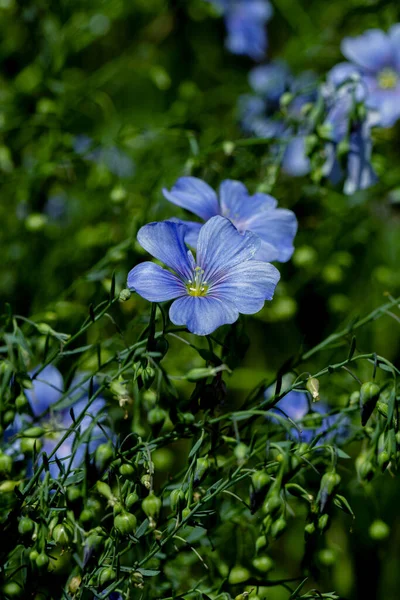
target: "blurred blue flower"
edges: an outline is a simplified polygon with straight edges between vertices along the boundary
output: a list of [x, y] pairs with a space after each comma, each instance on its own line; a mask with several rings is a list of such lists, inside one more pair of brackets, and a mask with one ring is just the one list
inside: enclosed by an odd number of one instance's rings
[[[36, 376], [38, 369], [31, 372], [32, 382], [32, 389], [26, 389], [25, 393], [34, 418], [28, 415], [21, 416], [17, 415], [12, 425], [6, 432], [6, 439], [23, 432], [26, 427], [30, 427], [33, 423], [43, 428], [45, 432], [40, 439], [42, 443], [42, 451], [49, 455], [54, 449], [69, 428], [74, 425], [70, 412], [71, 405], [76, 419], [81, 416], [86, 409], [88, 402], [88, 382], [84, 383], [82, 374], [76, 376], [71, 383], [71, 392], [67, 395], [68, 407], [59, 409], [53, 406], [64, 396], [64, 384], [62, 376], [58, 369], [52, 365], [48, 365]], [[99, 444], [107, 440], [105, 435], [102, 428], [98, 424], [93, 425], [93, 420], [98, 418], [98, 415], [105, 405], [105, 400], [98, 396], [92, 403], [75, 432], [71, 432], [54, 455], [60, 460], [66, 469], [70, 466], [75, 468], [82, 464], [86, 453], [92, 454]], [[54, 456], [49, 463], [49, 469], [52, 476], [57, 477], [60, 471]], [[13, 450], [19, 454], [19, 437], [13, 444]], [[75, 436], [79, 437], [78, 445], [74, 444]]]
[[[193, 177], [181, 177], [170, 191], [164, 189], [163, 193], [166, 199], [175, 204], [190, 211], [205, 221], [211, 217], [218, 215], [224, 216], [230, 220], [241, 234], [250, 231], [258, 236], [261, 241], [260, 247], [255, 256], [256, 260], [287, 262], [294, 252], [293, 241], [297, 231], [297, 222], [295, 214], [288, 209], [278, 208], [276, 199], [269, 195], [262, 193], [257, 193], [251, 196], [246, 188], [240, 181], [226, 180], [221, 183], [218, 198], [216, 192], [206, 183], [200, 179]], [[188, 228], [185, 240], [188, 244], [195, 247], [201, 226], [201, 223], [185, 222]]]
[[[318, 445], [330, 442], [339, 442], [347, 439], [349, 432], [349, 419], [338, 413], [333, 415], [329, 415], [329, 407], [325, 403], [320, 401], [312, 404], [310, 411], [310, 403], [306, 394], [301, 392], [289, 391], [267, 414], [267, 418], [273, 422], [279, 422], [273, 415], [274, 413], [283, 417], [289, 417], [294, 423], [298, 424], [300, 431], [294, 427], [290, 429], [290, 435], [296, 440], [303, 442], [309, 443], [318, 435], [323, 434], [319, 440]], [[313, 415], [317, 414], [324, 415], [321, 426], [315, 427], [307, 427], [306, 418], [303, 424], [299, 423], [308, 415]], [[273, 391], [270, 387], [265, 394], [265, 398], [269, 398], [273, 395]]]
[[93, 140], [89, 136], [83, 135], [79, 135], [74, 138], [73, 147], [75, 152], [87, 161], [99, 164], [104, 164], [111, 173], [121, 178], [129, 178], [134, 174], [135, 168], [133, 160], [126, 154], [114, 145], [103, 147], [97, 147], [93, 148]]
[[[239, 116], [243, 130], [248, 134], [268, 139], [281, 138], [284, 146], [278, 143], [271, 148], [274, 155], [279, 155], [283, 147], [282, 168], [285, 173], [292, 176], [302, 176], [308, 173], [310, 169], [310, 162], [305, 151], [305, 137], [308, 132], [305, 128], [302, 110], [305, 105], [315, 100], [316, 94], [315, 76], [307, 71], [298, 77], [293, 77], [287, 64], [282, 61], [274, 61], [269, 64], [256, 67], [249, 72], [249, 83], [255, 93], [242, 96], [239, 100], [238, 108]], [[286, 109], [285, 117], [280, 110], [280, 99], [285, 92], [289, 92], [292, 98]]]
[[[366, 189], [376, 182], [377, 178], [371, 164], [372, 143], [371, 136], [371, 128], [377, 125], [379, 118], [378, 113], [373, 111], [357, 110], [357, 105], [365, 100], [365, 90], [358, 76], [354, 76], [352, 65], [342, 64], [335, 67], [327, 75], [327, 84], [322, 88], [327, 112], [324, 125], [330, 140], [325, 147], [326, 161], [322, 171], [335, 185], [344, 179], [344, 192], [349, 195], [359, 190]], [[338, 153], [341, 143], [345, 143], [342, 160]]]
[[226, 46], [231, 53], [242, 55], [246, 55], [255, 60], [263, 60], [267, 49], [267, 35], [265, 26], [272, 16], [272, 8], [269, 0], [207, 0], [216, 6], [223, 13], [228, 36], [226, 42]]
[[[196, 260], [185, 245], [185, 235], [188, 228], [182, 223], [168, 221], [148, 224], [140, 229], [137, 238], [143, 248], [173, 271], [167, 270], [152, 262], [145, 262], [138, 265], [129, 272], [127, 286], [152, 303], [173, 300], [169, 313], [171, 321], [176, 325], [184, 325], [193, 333], [200, 335], [210, 334], [220, 326], [233, 323], [239, 318], [239, 313], [252, 314], [261, 310], [266, 300], [271, 300], [280, 276], [276, 268], [269, 263], [252, 260], [260, 245], [259, 237], [249, 232], [241, 235], [230, 221], [220, 216], [211, 217], [201, 228], [198, 236]], [[207, 207], [204, 206], [203, 216], [207, 216]], [[214, 199], [209, 197], [210, 205]]]
[[341, 48], [344, 55], [351, 63], [353, 70], [361, 75], [362, 83], [366, 90], [366, 105], [370, 108], [376, 110], [380, 114], [379, 124], [384, 127], [391, 127], [400, 117], [400, 23], [391, 27], [387, 33], [377, 29], [366, 30], [362, 35], [355, 37], [347, 37], [342, 41]]

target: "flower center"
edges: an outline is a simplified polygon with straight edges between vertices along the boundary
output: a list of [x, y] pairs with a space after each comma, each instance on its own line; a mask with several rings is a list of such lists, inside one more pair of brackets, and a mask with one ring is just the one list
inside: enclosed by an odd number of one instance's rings
[[204, 271], [200, 266], [196, 266], [193, 273], [193, 278], [188, 281], [186, 285], [187, 290], [189, 295], [198, 297], [199, 296], [204, 296], [208, 293], [209, 286], [204, 279]]
[[381, 89], [391, 89], [395, 88], [398, 82], [398, 75], [393, 69], [389, 68], [384, 68], [378, 75], [378, 84]]

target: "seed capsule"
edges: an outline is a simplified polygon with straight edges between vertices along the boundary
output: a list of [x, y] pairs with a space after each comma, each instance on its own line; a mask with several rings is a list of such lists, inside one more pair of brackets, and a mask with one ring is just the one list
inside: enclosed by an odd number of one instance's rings
[[197, 486], [205, 477], [209, 469], [210, 465], [209, 460], [207, 456], [203, 457], [197, 458], [194, 479], [194, 485]]
[[183, 508], [185, 501], [185, 496], [184, 492], [180, 489], [176, 489], [171, 491], [170, 498], [170, 505], [172, 510], [175, 514], [180, 512]]
[[142, 508], [144, 512], [149, 519], [157, 520], [162, 506], [162, 502], [160, 498], [156, 497], [154, 493], [150, 493], [142, 502]]
[[18, 530], [21, 535], [28, 535], [32, 533], [34, 529], [35, 524], [34, 523], [30, 518], [25, 517], [21, 517], [18, 524]]
[[365, 426], [375, 407], [379, 398], [380, 394], [380, 387], [376, 383], [372, 382], [365, 382], [361, 387], [360, 391], [361, 411], [361, 421], [363, 426]]
[[128, 510], [136, 503], [138, 502], [139, 498], [138, 494], [135, 492], [131, 492], [133, 493], [128, 494], [125, 501], [125, 504]]
[[114, 517], [114, 526], [122, 535], [126, 535], [134, 533], [136, 529], [137, 519], [133, 514], [124, 511], [120, 514]]

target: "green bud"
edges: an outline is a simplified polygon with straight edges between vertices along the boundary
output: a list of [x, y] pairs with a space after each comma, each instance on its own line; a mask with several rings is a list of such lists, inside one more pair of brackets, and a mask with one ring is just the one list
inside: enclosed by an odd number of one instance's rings
[[131, 492], [133, 493], [128, 494], [125, 501], [125, 504], [128, 510], [135, 504], [138, 502], [139, 498], [138, 494], [135, 492]]
[[265, 489], [271, 484], [272, 480], [271, 476], [265, 471], [257, 471], [252, 474], [251, 479], [253, 487], [255, 492], [259, 492]]
[[372, 539], [378, 541], [383, 541], [388, 537], [390, 533], [390, 529], [388, 525], [384, 521], [377, 519], [370, 525], [369, 530], [369, 534]]
[[281, 107], [285, 108], [293, 101], [294, 97], [290, 92], [284, 92], [280, 98], [280, 103]]
[[149, 411], [148, 416], [148, 423], [152, 426], [157, 426], [163, 425], [168, 415], [166, 411], [159, 407], [156, 407]]
[[197, 459], [196, 463], [194, 479], [194, 485], [197, 486], [205, 477], [209, 469], [210, 465], [209, 461], [208, 456], [204, 456]]
[[0, 454], [0, 473], [10, 473], [12, 468], [13, 462], [11, 457], [5, 454]]
[[309, 377], [307, 381], [306, 386], [307, 390], [309, 391], [312, 397], [313, 402], [317, 402], [320, 398], [319, 391], [319, 380], [313, 377]]
[[328, 567], [334, 565], [336, 561], [337, 557], [335, 552], [330, 549], [326, 548], [319, 551], [317, 557], [319, 562], [323, 565]]
[[156, 375], [154, 368], [149, 365], [143, 370], [142, 374], [142, 378], [143, 384], [146, 389], [150, 388], [155, 378], [155, 373]]
[[67, 488], [67, 496], [68, 500], [71, 504], [74, 503], [81, 498], [82, 494], [81, 495], [81, 491], [78, 487], [74, 486], [71, 486]]
[[173, 489], [170, 495], [170, 502], [171, 510], [176, 514], [181, 512], [183, 508], [185, 501], [185, 496], [184, 492], [180, 489]]
[[30, 551], [29, 555], [29, 559], [31, 562], [36, 564], [36, 559], [38, 558], [39, 554], [37, 550], [35, 549], [34, 549]]
[[13, 422], [15, 417], [15, 413], [12, 409], [5, 411], [4, 415], [3, 413], [3, 418], [2, 420], [5, 427]]
[[55, 526], [52, 533], [53, 538], [56, 543], [62, 546], [68, 545], [73, 536], [73, 531], [71, 526], [66, 520], [62, 523]]
[[258, 537], [255, 544], [256, 552], [257, 553], [261, 552], [259, 551], [267, 547], [267, 539], [265, 535], [262, 535]]
[[42, 436], [45, 432], [44, 428], [38, 427], [32, 427], [25, 430], [24, 431], [22, 435], [23, 437], [32, 438], [37, 438]]
[[381, 468], [382, 472], [384, 472], [388, 466], [390, 462], [390, 457], [389, 453], [385, 450], [383, 450], [383, 451], [379, 453], [377, 461], [380, 468]]
[[380, 387], [375, 383], [370, 381], [365, 383], [361, 386], [360, 393], [360, 399], [362, 408], [361, 411], [361, 417], [362, 425], [365, 426], [374, 409], [376, 405], [380, 395]]
[[321, 480], [320, 487], [317, 499], [319, 503], [322, 510], [323, 510], [329, 498], [333, 493], [340, 483], [341, 479], [339, 474], [332, 470], [324, 474]]
[[350, 395], [349, 402], [349, 406], [355, 406], [359, 404], [360, 402], [360, 393], [359, 391], [355, 391]]
[[21, 535], [27, 535], [31, 534], [34, 530], [35, 524], [30, 518], [25, 517], [21, 517], [18, 524], [18, 530]]
[[248, 459], [249, 455], [249, 449], [247, 445], [243, 443], [239, 443], [235, 446], [234, 450], [234, 454], [239, 463], [243, 463], [244, 462]]
[[386, 418], [387, 418], [388, 414], [388, 405], [386, 402], [378, 401], [377, 404], [377, 408], [380, 414]]
[[191, 509], [188, 507], [187, 507], [182, 510], [182, 519], [184, 520], [189, 517], [190, 513], [191, 513]]
[[43, 444], [36, 438], [27, 437], [23, 437], [21, 438], [20, 439], [20, 447], [21, 451], [25, 454], [32, 454], [35, 449], [37, 453], [41, 448]]
[[231, 585], [236, 585], [245, 582], [250, 576], [250, 572], [246, 568], [239, 565], [233, 567], [229, 575], [229, 579], [228, 580]]
[[357, 457], [355, 462], [357, 471], [359, 476], [361, 480], [365, 480], [370, 481], [374, 474], [374, 467], [373, 465], [366, 455], [362, 454]]
[[116, 576], [116, 572], [111, 568], [110, 567], [106, 567], [106, 568], [101, 569], [99, 576], [99, 585], [102, 586], [111, 581], [115, 580]]
[[271, 570], [274, 566], [274, 561], [268, 556], [262, 556], [254, 558], [252, 563], [255, 568], [259, 571], [263, 573], [266, 573]]
[[117, 531], [123, 535], [127, 535], [135, 533], [137, 521], [136, 517], [132, 514], [128, 512], [122, 512], [122, 513], [114, 517], [114, 526]]
[[277, 538], [281, 535], [286, 528], [287, 527], [287, 523], [285, 519], [281, 516], [272, 524], [271, 529], [271, 533], [272, 537], [276, 539]]
[[114, 456], [114, 451], [111, 443], [107, 442], [109, 443], [104, 443], [99, 445], [96, 450], [95, 455], [95, 463], [98, 470], [102, 471], [109, 465], [112, 460]]
[[123, 507], [121, 503], [120, 502], [116, 502], [113, 507], [113, 514], [116, 515], [121, 514], [123, 511]]
[[119, 472], [121, 476], [128, 479], [132, 479], [134, 477], [135, 473], [135, 469], [132, 464], [124, 463], [119, 468]]
[[315, 524], [312, 522], [311, 522], [307, 524], [306, 525], [304, 529], [306, 535], [311, 535], [315, 533], [316, 527], [315, 529]]
[[101, 481], [97, 481], [96, 485], [98, 493], [109, 500], [114, 497], [113, 496], [110, 486], [106, 483]]
[[181, 421], [186, 425], [191, 425], [195, 420], [195, 416], [191, 413], [181, 413], [179, 416]]
[[283, 505], [283, 502], [278, 492], [274, 492], [273, 494], [268, 495], [268, 496], [263, 506], [263, 513], [268, 514], [272, 515], [279, 511]]
[[49, 557], [43, 552], [37, 556], [35, 563], [39, 570], [43, 571], [47, 570], [47, 568], [49, 564]]
[[10, 582], [6, 584], [2, 588], [4, 595], [5, 598], [16, 598], [21, 597], [21, 596], [23, 592], [23, 588], [16, 582]]
[[25, 394], [22, 393], [18, 395], [15, 401], [15, 406], [17, 410], [19, 413], [24, 411], [28, 404], [27, 398], [26, 398]]
[[324, 514], [320, 516], [318, 520], [318, 529], [322, 531], [324, 531], [328, 528], [329, 524], [329, 516], [328, 514]]
[[142, 508], [147, 517], [155, 521], [157, 520], [162, 506], [162, 502], [160, 498], [158, 498], [152, 491], [142, 502]]

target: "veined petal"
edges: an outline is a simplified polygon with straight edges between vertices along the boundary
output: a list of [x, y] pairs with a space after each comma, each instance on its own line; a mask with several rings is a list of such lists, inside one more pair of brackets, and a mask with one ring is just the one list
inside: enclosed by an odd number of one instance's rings
[[[297, 220], [295, 215], [291, 210], [280, 208], [269, 210], [255, 214], [248, 222], [248, 228], [253, 232], [259, 236], [262, 242], [266, 242], [276, 249], [278, 256], [276, 260], [280, 262], [285, 262], [290, 259], [294, 251], [293, 242], [295, 236], [297, 232]], [[254, 257], [260, 260], [260, 258], [263, 254], [259, 251]]]
[[211, 217], [219, 214], [219, 208], [217, 196], [214, 190], [206, 183], [200, 179], [195, 177], [181, 177], [175, 184], [170, 191], [163, 189], [163, 194], [166, 199], [175, 204], [190, 211], [205, 220], [207, 220]]
[[38, 416], [47, 410], [60, 399], [63, 393], [63, 387], [64, 387], [62, 375], [56, 367], [52, 365], [47, 365], [41, 372], [35, 375], [40, 367], [31, 372], [33, 388], [31, 389], [26, 389], [25, 392], [34, 415]]
[[376, 29], [371, 29], [356, 37], [346, 37], [342, 42], [341, 49], [346, 58], [370, 72], [376, 72], [385, 67], [389, 66], [393, 66], [393, 53], [389, 37], [383, 31]]
[[192, 221], [185, 221], [174, 217], [170, 220], [177, 223], [182, 223], [186, 228], [185, 239], [185, 243], [192, 248], [196, 248], [197, 244], [198, 237], [200, 230], [203, 225], [203, 223], [196, 222]]
[[266, 300], [272, 300], [276, 286], [280, 278], [280, 273], [274, 266], [268, 263], [255, 260], [251, 260], [237, 265], [229, 269], [220, 280], [214, 283], [209, 291], [209, 297], [216, 298], [233, 303], [239, 312], [245, 314], [253, 314], [262, 309]]
[[142, 247], [153, 256], [175, 271], [179, 275], [185, 278], [189, 277], [191, 270], [187, 255], [187, 250], [184, 240], [186, 232], [186, 226], [182, 223], [178, 223], [170, 221], [154, 222], [146, 225], [141, 228], [138, 233], [137, 238]]
[[189, 331], [197, 335], [209, 335], [222, 325], [235, 323], [239, 316], [239, 312], [232, 302], [206, 296], [201, 297], [187, 296], [186, 297], [175, 300], [170, 307], [169, 315], [172, 322], [176, 325], [185, 325]]
[[133, 290], [148, 301], [155, 302], [164, 302], [186, 294], [185, 287], [181, 281], [174, 274], [151, 262], [143, 262], [136, 266], [129, 272], [127, 282], [128, 288]]
[[255, 213], [261, 210], [265, 210], [275, 207], [277, 203], [276, 199], [269, 195], [261, 193], [257, 193], [250, 197], [248, 190], [240, 181], [226, 180], [221, 183], [220, 190], [220, 199], [222, 215], [230, 219], [240, 231], [247, 229], [243, 223]]
[[217, 216], [210, 219], [200, 230], [197, 247], [197, 263], [204, 271], [204, 280], [211, 284], [213, 279], [237, 264], [252, 259], [259, 248], [261, 243], [259, 237], [248, 231], [242, 236], [230, 221], [222, 216]]

